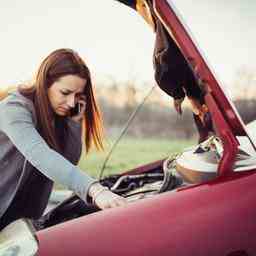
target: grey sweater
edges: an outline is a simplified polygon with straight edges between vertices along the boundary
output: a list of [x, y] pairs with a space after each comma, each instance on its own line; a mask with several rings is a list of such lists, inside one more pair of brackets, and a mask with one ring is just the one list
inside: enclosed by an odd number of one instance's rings
[[89, 186], [96, 181], [96, 180], [87, 175], [76, 166], [81, 154], [81, 125], [70, 119], [68, 121], [68, 135], [66, 139], [66, 146], [63, 156], [50, 148], [45, 141], [40, 135], [36, 129], [37, 120], [33, 102], [16, 91], [0, 102], [0, 218], [11, 205], [14, 200], [20, 197], [17, 192], [23, 192], [23, 207], [36, 209], [26, 209], [26, 217], [37, 218], [42, 214], [47, 204], [52, 187], [52, 183], [56, 182], [75, 192], [78, 196], [85, 200], [88, 193]]

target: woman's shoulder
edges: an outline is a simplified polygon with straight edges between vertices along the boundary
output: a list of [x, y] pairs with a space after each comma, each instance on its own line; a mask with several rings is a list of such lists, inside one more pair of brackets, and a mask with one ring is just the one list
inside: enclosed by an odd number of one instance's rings
[[32, 119], [35, 120], [36, 120], [36, 112], [34, 107], [34, 103], [28, 98], [21, 94], [18, 90], [14, 90], [14, 91], [8, 93], [8, 94], [5, 98], [0, 101], [0, 112], [4, 114], [5, 115], [4, 113], [14, 113], [12, 112], [22, 113], [27, 114], [25, 113], [30, 113], [31, 116], [32, 114]]
[[15, 90], [10, 92], [9, 92], [7, 96], [3, 99], [0, 102], [1, 107], [7, 106], [10, 105], [19, 105], [24, 106], [30, 108], [28, 109], [34, 108], [34, 105], [32, 101], [23, 95], [17, 90]]

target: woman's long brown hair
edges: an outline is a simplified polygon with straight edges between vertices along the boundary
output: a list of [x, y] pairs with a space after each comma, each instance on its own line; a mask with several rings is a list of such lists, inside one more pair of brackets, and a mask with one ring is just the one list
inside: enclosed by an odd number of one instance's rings
[[92, 85], [90, 72], [84, 61], [79, 56], [77, 53], [70, 49], [58, 49], [45, 58], [41, 64], [38, 70], [35, 81], [31, 87], [20, 87], [19, 90], [23, 95], [32, 99], [34, 103], [37, 116], [38, 128], [40, 133], [50, 147], [58, 151], [62, 151], [62, 142], [58, 133], [64, 134], [65, 125], [62, 126], [58, 125], [61, 130], [57, 130], [55, 125], [58, 118], [53, 112], [47, 93], [49, 87], [62, 76], [69, 75], [76, 75], [86, 80], [86, 83], [84, 93], [86, 100], [86, 109], [83, 121], [83, 127], [85, 130], [83, 133], [83, 138], [86, 148], [86, 152], [89, 152], [93, 144], [98, 149], [103, 149], [103, 145], [102, 138], [103, 140], [102, 118], [94, 96]]

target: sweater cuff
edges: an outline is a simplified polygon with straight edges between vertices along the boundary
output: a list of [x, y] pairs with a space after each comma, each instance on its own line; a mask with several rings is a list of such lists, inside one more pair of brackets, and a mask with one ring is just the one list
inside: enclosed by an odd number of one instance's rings
[[92, 182], [91, 183], [88, 187], [87, 191], [83, 198], [83, 199], [88, 206], [90, 206], [94, 205], [93, 203], [93, 199], [89, 194], [89, 193], [91, 186], [97, 183], [100, 183], [98, 182], [100, 181], [96, 180]]
[[68, 120], [68, 121], [70, 125], [71, 126], [75, 128], [80, 129], [82, 128], [82, 126], [81, 122], [77, 122], [73, 120], [73, 119], [69, 117]]

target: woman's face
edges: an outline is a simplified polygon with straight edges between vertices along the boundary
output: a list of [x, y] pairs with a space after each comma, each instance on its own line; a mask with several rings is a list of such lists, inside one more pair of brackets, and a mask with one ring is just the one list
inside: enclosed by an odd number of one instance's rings
[[67, 116], [69, 115], [72, 108], [74, 108], [79, 99], [83, 94], [86, 83], [86, 79], [80, 78], [79, 76], [75, 75], [67, 75], [60, 78], [52, 84], [48, 90], [48, 97], [52, 108], [55, 113], [60, 116]]

